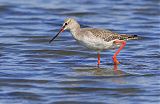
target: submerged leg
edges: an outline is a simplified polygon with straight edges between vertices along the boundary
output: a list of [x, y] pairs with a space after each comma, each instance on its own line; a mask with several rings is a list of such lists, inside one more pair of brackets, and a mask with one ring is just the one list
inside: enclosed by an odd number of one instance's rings
[[100, 62], [100, 53], [98, 51], [98, 61], [97, 64], [99, 68]]
[[114, 40], [115, 44], [119, 44], [120, 42], [121, 46], [120, 47], [113, 56], [113, 58], [112, 56], [114, 64], [117, 64], [115, 65], [120, 64], [116, 57], [119, 53], [125, 46], [126, 45], [126, 41], [122, 40], [115, 40], [115, 42]]
[[118, 65], [116, 64], [114, 64], [114, 71], [117, 75], [118, 69]]

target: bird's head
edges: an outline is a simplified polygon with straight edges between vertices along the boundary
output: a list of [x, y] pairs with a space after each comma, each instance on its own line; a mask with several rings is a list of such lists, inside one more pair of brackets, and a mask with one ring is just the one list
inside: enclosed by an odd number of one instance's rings
[[65, 19], [65, 20], [63, 24], [62, 28], [64, 28], [64, 30], [69, 30], [75, 27], [77, 24], [76, 20], [72, 18], [69, 18]]
[[77, 23], [75, 19], [71, 18], [67, 18], [67, 20], [66, 18], [60, 30], [59, 31], [49, 42], [50, 43], [62, 32], [65, 30], [70, 30], [76, 27]]

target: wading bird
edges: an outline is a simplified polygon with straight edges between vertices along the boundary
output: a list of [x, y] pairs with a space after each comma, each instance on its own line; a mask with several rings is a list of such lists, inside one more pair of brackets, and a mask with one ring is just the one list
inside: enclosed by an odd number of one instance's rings
[[71, 31], [73, 37], [81, 44], [85, 46], [90, 49], [96, 50], [98, 54], [98, 61], [97, 63], [99, 68], [100, 62], [100, 51], [110, 49], [114, 49], [119, 47], [119, 48], [115, 53], [112, 58], [115, 65], [118, 65], [119, 63], [118, 59], [117, 61], [117, 56], [121, 50], [125, 47], [126, 43], [127, 40], [138, 39], [137, 35], [133, 35], [121, 34], [116, 33], [109, 30], [104, 29], [90, 28], [81, 28], [79, 24], [75, 19], [71, 18], [66, 18], [64, 22], [62, 28], [60, 30], [49, 42], [50, 43], [62, 32], [65, 30], [70, 30], [70, 33]]

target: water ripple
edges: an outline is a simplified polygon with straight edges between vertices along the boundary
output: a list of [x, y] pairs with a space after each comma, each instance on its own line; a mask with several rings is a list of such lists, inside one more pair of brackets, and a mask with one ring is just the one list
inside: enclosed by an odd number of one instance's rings
[[[0, 46], [0, 103], [5, 104], [64, 104], [80, 104], [84, 103], [91, 104], [106, 104], [125, 103], [129, 104], [131, 103], [148, 104], [160, 102], [157, 96], [159, 96], [159, 84], [160, 66], [159, 62], [160, 54], [159, 46], [160, 48], [159, 35], [160, 31], [159, 12], [159, 0], [154, 0], [150, 1], [142, 0], [131, 2], [127, 0], [117, 1], [110, 0], [92, 1], [87, 0], [79, 1], [72, 1], [60, 0], [56, 1], [50, 0], [41, 0], [37, 1], [29, 0], [16, 0], [12, 1], [6, 0], [0, 0]], [[109, 29], [116, 32], [121, 33], [134, 34], [139, 36], [140, 40], [129, 41], [126, 46], [117, 57], [121, 63], [116, 71], [111, 58], [116, 50], [108, 50], [101, 52], [101, 67], [97, 69], [97, 53], [80, 45], [74, 40], [69, 32], [64, 32], [51, 44], [48, 43], [51, 38], [57, 33], [62, 25], [64, 20], [67, 17], [74, 17], [82, 24], [81, 27], [89, 27]]]

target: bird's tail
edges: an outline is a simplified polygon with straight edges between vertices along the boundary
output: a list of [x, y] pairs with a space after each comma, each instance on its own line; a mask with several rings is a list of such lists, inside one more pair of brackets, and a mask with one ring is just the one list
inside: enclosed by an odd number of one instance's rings
[[124, 34], [120, 34], [120, 40], [136, 40], [140, 38], [138, 35], [132, 35]]

